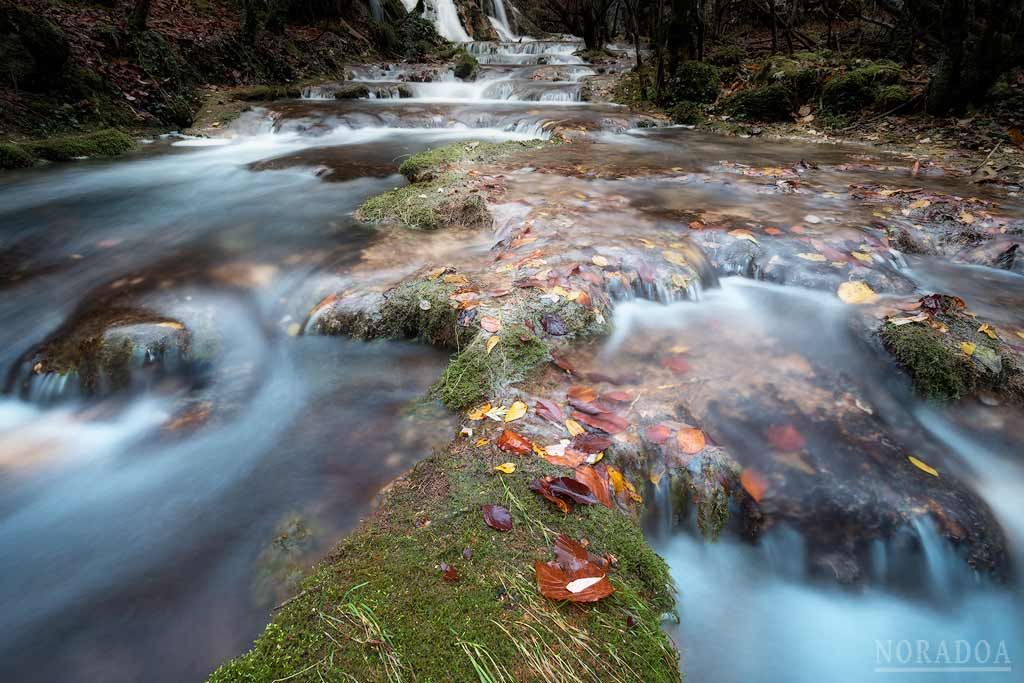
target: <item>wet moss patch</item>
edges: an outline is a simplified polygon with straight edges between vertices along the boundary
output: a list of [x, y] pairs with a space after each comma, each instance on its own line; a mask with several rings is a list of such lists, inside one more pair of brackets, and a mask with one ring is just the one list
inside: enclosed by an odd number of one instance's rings
[[263, 101], [271, 101], [285, 99], [293, 99], [301, 97], [301, 90], [298, 86], [276, 85], [258, 85], [237, 90], [233, 94], [234, 98], [239, 100], [248, 102]]
[[[492, 467], [508, 458], [489, 443], [480, 447], [465, 439], [419, 464], [408, 476], [394, 484], [378, 514], [337, 547], [303, 585], [302, 595], [282, 608], [249, 653], [221, 667], [210, 677], [213, 682], [292, 680], [344, 680], [347, 673], [357, 672], [365, 681], [590, 680], [679, 681], [677, 658], [659, 623], [661, 615], [674, 607], [667, 565], [647, 545], [639, 528], [621, 512], [598, 506], [581, 507], [566, 517], [527, 489], [531, 479], [554, 470], [540, 458], [520, 458], [516, 475], [498, 475]], [[534, 582], [533, 561], [550, 559], [549, 546], [558, 533], [588, 540], [593, 551], [615, 555], [618, 564], [609, 575], [616, 593], [592, 606], [557, 603], [541, 598]], [[485, 526], [479, 510], [482, 504], [502, 504], [512, 512], [514, 529], [502, 534]], [[454, 566], [459, 578], [454, 583], [441, 580], [440, 564]]]
[[485, 226], [491, 222], [491, 217], [482, 198], [465, 188], [461, 174], [447, 173], [436, 177], [431, 181], [404, 186], [367, 199], [356, 212], [357, 217], [362, 220], [379, 223], [398, 223], [413, 229], [424, 230], [434, 230], [447, 225], [460, 225], [473, 228]]
[[30, 143], [25, 146], [37, 157], [52, 161], [66, 161], [82, 157], [114, 157], [134, 149], [136, 145], [135, 140], [128, 134], [116, 129], [107, 129], [90, 133], [50, 138]]
[[475, 80], [478, 72], [479, 66], [478, 62], [474, 56], [465, 50], [461, 50], [454, 56], [453, 71], [455, 76], [460, 79], [466, 81]]
[[867, 64], [853, 69], [846, 73], [833, 76], [825, 84], [822, 91], [822, 104], [824, 108], [835, 113], [850, 113], [875, 104], [883, 86], [897, 84], [900, 79], [900, 67], [892, 62], [881, 61]]
[[380, 314], [380, 320], [374, 336], [393, 339], [416, 339], [440, 348], [458, 348], [460, 343], [468, 337], [467, 331], [458, 324], [458, 311], [452, 307], [450, 299], [453, 287], [438, 280], [420, 280], [404, 283], [387, 293]]
[[0, 169], [6, 169], [23, 168], [31, 166], [35, 163], [36, 159], [31, 153], [19, 145], [6, 143], [0, 143]]
[[779, 83], [775, 83], [770, 85], [744, 90], [731, 97], [725, 104], [725, 109], [732, 115], [740, 119], [759, 121], [783, 121], [789, 119], [792, 106], [789, 92], [785, 86]]
[[489, 142], [471, 141], [457, 143], [427, 150], [413, 155], [404, 161], [399, 168], [400, 173], [411, 182], [420, 182], [434, 179], [447, 167], [460, 162], [489, 162], [518, 152], [540, 149], [557, 143], [541, 141], [510, 141], [493, 143]]
[[348, 99], [361, 99], [368, 98], [370, 93], [369, 88], [363, 84], [349, 84], [334, 92], [334, 98], [339, 100]]

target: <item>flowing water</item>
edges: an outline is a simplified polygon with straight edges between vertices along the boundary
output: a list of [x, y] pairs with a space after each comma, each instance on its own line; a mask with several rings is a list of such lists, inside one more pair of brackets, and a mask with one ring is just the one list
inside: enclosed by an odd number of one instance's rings
[[[641, 118], [620, 107], [579, 102], [579, 79], [593, 73], [575, 54], [578, 42], [468, 43], [483, 66], [477, 82], [459, 82], [447, 70], [371, 65], [354, 70], [376, 99], [333, 100], [336, 83], [310, 89], [304, 99], [273, 103], [245, 114], [222, 139], [158, 139], [130, 158], [6, 174], [0, 181], [0, 374], [6, 390], [0, 401], [0, 671], [8, 681], [199, 681], [220, 662], [245, 650], [300, 574], [369, 510], [376, 490], [453, 435], [453, 420], [419, 400], [444, 364], [444, 354], [416, 345], [296, 336], [312, 304], [352, 282], [354, 267], [375, 258], [357, 277], [393, 281], [422, 267], [480, 256], [531, 210], [573, 233], [573, 245], [625, 249], [641, 236], [680, 235], [686, 222], [791, 225], [816, 215], [829, 235], [871, 246], [872, 210], [847, 198], [850, 183], [909, 183], [902, 166], [868, 150], [718, 138], [680, 129], [637, 130]], [[675, 301], [665, 282], [624, 294], [615, 314], [615, 333], [597, 353], [602, 361], [654, 374], [660, 345], [697, 349], [701, 370], [689, 386], [658, 385], [669, 402], [681, 396], [744, 464], [765, 457], [760, 429], [781, 418], [801, 423], [812, 460], [795, 465], [844, 477], [859, 446], [846, 442], [849, 401], [868, 403], [879, 440], [907, 440], [993, 510], [1014, 561], [1022, 554], [1022, 415], [1007, 406], [931, 407], [916, 401], [885, 360], [852, 331], [849, 310], [835, 299], [832, 275], [805, 267], [778, 267], [778, 260], [808, 247], [780, 240], [779, 253], [758, 265], [715, 251], [717, 274], [696, 300]], [[1011, 659], [1024, 653], [1020, 583], [1012, 569], [1001, 583], [974, 572], [925, 521], [910, 525], [891, 541], [862, 549], [871, 559], [857, 589], [837, 587], [838, 561], [823, 551], [813, 521], [797, 516], [750, 544], [728, 530], [718, 543], [708, 543], [654, 483], [651, 535], [670, 564], [679, 589], [681, 623], [667, 627], [679, 643], [689, 680], [864, 681], [881, 676], [877, 641], [1004, 643]], [[403, 183], [396, 166], [411, 153], [455, 141], [546, 138], [556, 125], [594, 140], [540, 155], [535, 167], [511, 169], [495, 234], [419, 233], [361, 225], [351, 215], [364, 198]], [[184, 323], [192, 350], [215, 338], [216, 354], [176, 372], [172, 356], [133, 358], [128, 385], [117, 390], [73, 373], [36, 372], [34, 348], [84, 331], [174, 339]], [[872, 268], [901, 292], [955, 289], [979, 315], [1022, 328], [1021, 274], [923, 256], [905, 260], [886, 254]], [[814, 514], [837, 514], [828, 505], [851, 492], [839, 485], [788, 492]], [[444, 36], [468, 41], [451, 1], [428, 3]], [[912, 183], [935, 190], [979, 194], [955, 179], [923, 175]], [[813, 179], [748, 172], [763, 167], [789, 168], [802, 161], [817, 166]], [[1024, 207], [1007, 200], [1003, 210], [1016, 221]], [[988, 680], [961, 671], [940, 680]], [[720, 246], [710, 236], [696, 250]]]

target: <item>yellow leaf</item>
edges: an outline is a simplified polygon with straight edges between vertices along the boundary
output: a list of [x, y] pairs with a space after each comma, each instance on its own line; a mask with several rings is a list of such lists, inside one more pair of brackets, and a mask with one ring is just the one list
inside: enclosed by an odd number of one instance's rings
[[481, 406], [471, 411], [467, 415], [468, 419], [476, 421], [477, 420], [482, 420], [491, 409], [491, 403], [486, 403]]
[[488, 338], [485, 344], [485, 347], [487, 354], [490, 354], [494, 348], [499, 342], [499, 335], [493, 335]]
[[838, 289], [837, 294], [840, 299], [846, 303], [851, 304], [861, 304], [872, 303], [877, 300], [877, 295], [866, 283], [859, 281], [849, 281], [841, 284]]
[[670, 263], [680, 266], [687, 266], [688, 264], [684, 256], [678, 252], [667, 250], [661, 255]]
[[442, 280], [447, 284], [462, 285], [468, 285], [468, 280], [465, 275], [459, 274], [449, 274], [443, 276]]
[[797, 254], [798, 257], [805, 260], [819, 262], [823, 262], [827, 260], [825, 256], [821, 254], [815, 253], [805, 252]]
[[973, 224], [976, 220], [975, 216], [968, 212], [963, 212], [959, 215], [959, 219], [963, 222], [967, 224]]
[[508, 411], [505, 415], [504, 420], [507, 423], [518, 419], [522, 417], [527, 413], [528, 407], [523, 401], [515, 401], [510, 407]]
[[574, 420], [570, 419], [565, 419], [565, 425], [567, 429], [572, 436], [576, 436], [585, 432], [584, 428], [580, 424]]
[[920, 199], [915, 201], [908, 205], [908, 208], [913, 209], [920, 209], [927, 208], [932, 203], [928, 200], [924, 199]]
[[498, 471], [502, 472], [506, 474], [511, 474], [515, 472], [516, 468], [515, 464], [510, 462], [506, 462], [495, 467], [494, 469]]
[[728, 234], [739, 239], [745, 239], [753, 243], [757, 244], [758, 242], [754, 235], [747, 230], [743, 229], [735, 229], [728, 232]]
[[673, 273], [671, 279], [672, 283], [677, 287], [685, 290], [688, 286], [688, 282], [687, 278], [683, 276], [678, 273]]
[[610, 264], [609, 263], [608, 259], [603, 256], [599, 255], [594, 255], [591, 260], [593, 264], [599, 267], [604, 267]]
[[851, 252], [851, 255], [858, 260], [862, 262], [870, 264], [872, 261], [871, 255], [866, 253], [860, 252]]
[[908, 460], [916, 467], [921, 470], [935, 477], [940, 476], [938, 471], [922, 461], [912, 456], [908, 456]]
[[603, 451], [590, 455], [586, 458], [586, 462], [591, 465], [596, 464], [603, 459], [604, 453]]
[[478, 448], [479, 447], [489, 444], [489, 440], [486, 438], [478, 438], [475, 444]]
[[1023, 339], [1024, 339], [1024, 330], [1017, 330], [1015, 333], [1020, 337]]
[[993, 339], [997, 339], [997, 335], [994, 329], [989, 324], [983, 324], [978, 328], [977, 332], [983, 333]]
[[976, 347], [975, 343], [968, 342], [960, 342], [959, 347], [964, 354], [971, 356], [974, 354]]
[[180, 330], [184, 329], [184, 327], [181, 323], [173, 321], [165, 321], [157, 324], [157, 326], [171, 329]]
[[431, 280], [435, 280], [443, 274], [446, 269], [445, 267], [439, 267], [429, 271], [426, 275], [427, 279]]
[[288, 326], [287, 330], [287, 334], [293, 337], [298, 336], [302, 328], [300, 324], [293, 322]]

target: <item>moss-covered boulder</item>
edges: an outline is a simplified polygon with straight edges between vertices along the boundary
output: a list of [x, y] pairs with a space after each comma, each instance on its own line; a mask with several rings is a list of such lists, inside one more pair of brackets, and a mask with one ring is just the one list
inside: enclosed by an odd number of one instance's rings
[[680, 102], [671, 109], [670, 114], [673, 123], [684, 125], [696, 125], [704, 120], [704, 114], [699, 104], [692, 102]]
[[931, 313], [927, 320], [909, 322], [889, 320], [881, 326], [880, 337], [885, 347], [909, 374], [917, 392], [925, 398], [936, 401], [952, 401], [980, 393], [986, 393], [1016, 404], [1024, 404], [1024, 364], [1019, 354], [1001, 340], [997, 330], [964, 313], [964, 303], [955, 297], [940, 295], [931, 295], [921, 300]]
[[894, 84], [881, 87], [876, 94], [875, 103], [876, 107], [883, 111], [889, 111], [908, 104], [912, 98], [910, 90], [902, 85]]
[[246, 101], [271, 101], [285, 99], [293, 99], [301, 97], [302, 93], [301, 89], [297, 86], [279, 85], [257, 85], [237, 90], [233, 94], [235, 99]]
[[781, 121], [788, 120], [793, 109], [789, 91], [784, 85], [776, 83], [770, 85], [745, 89], [730, 98], [725, 104], [725, 108], [728, 113], [738, 119], [752, 121]]
[[360, 83], [352, 83], [346, 85], [335, 91], [334, 98], [339, 100], [352, 99], [364, 99], [369, 97], [370, 93], [368, 86]]
[[557, 143], [542, 141], [510, 141], [494, 143], [490, 142], [468, 141], [433, 148], [413, 155], [404, 161], [399, 168], [400, 173], [411, 182], [417, 182], [433, 180], [449, 167], [460, 162], [486, 162], [523, 151], [540, 149]]
[[712, 47], [707, 56], [707, 62], [718, 67], [733, 67], [741, 64], [748, 53], [745, 47], [736, 43], [724, 43]]
[[7, 143], [0, 143], [0, 169], [6, 169], [23, 168], [28, 167], [34, 164], [36, 160], [35, 156], [20, 145]]
[[464, 227], [478, 228], [490, 224], [492, 219], [485, 203], [479, 195], [466, 189], [461, 181], [461, 174], [445, 173], [428, 182], [404, 186], [367, 199], [357, 210], [356, 215], [360, 220], [377, 223], [397, 223], [416, 230], [435, 230], [445, 226], [460, 225]]
[[455, 56], [453, 64], [453, 70], [455, 77], [465, 81], [471, 81], [476, 79], [479, 67], [478, 62], [474, 56], [465, 50], [460, 50]]
[[3, 66], [2, 78], [15, 88], [43, 90], [55, 85], [63, 79], [70, 56], [70, 45], [64, 33], [51, 22], [36, 12], [13, 5], [0, 6], [0, 62]]
[[679, 65], [675, 74], [669, 79], [666, 89], [666, 98], [668, 102], [673, 103], [686, 101], [697, 103], [709, 103], [717, 99], [720, 86], [720, 81], [718, 71], [714, 66], [703, 62], [693, 61], [684, 61]]
[[784, 56], [774, 56], [765, 61], [754, 77], [755, 82], [761, 85], [772, 85], [776, 84], [784, 86], [789, 93], [791, 99], [797, 102], [806, 102], [817, 96], [821, 88], [821, 81], [825, 70], [819, 64], [818, 56], [814, 54], [800, 53], [805, 58], [799, 59], [796, 55], [788, 57]]
[[136, 145], [134, 138], [122, 131], [115, 129], [107, 129], [90, 133], [50, 138], [26, 144], [27, 149], [37, 157], [51, 161], [66, 161], [83, 157], [114, 157], [134, 149]]
[[836, 113], [851, 113], [874, 105], [883, 86], [898, 84], [900, 77], [900, 67], [893, 62], [879, 61], [859, 66], [845, 73], [834, 75], [824, 85], [821, 98], [823, 107], [827, 110]]

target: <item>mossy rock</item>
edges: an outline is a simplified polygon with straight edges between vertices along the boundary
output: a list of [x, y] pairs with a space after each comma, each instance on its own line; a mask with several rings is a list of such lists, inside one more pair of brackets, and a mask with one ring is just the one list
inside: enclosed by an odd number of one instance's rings
[[754, 121], [783, 121], [789, 119], [792, 109], [792, 103], [788, 89], [782, 84], [777, 83], [770, 85], [746, 89], [731, 97], [725, 104], [725, 110], [738, 119]]
[[452, 144], [434, 148], [412, 155], [401, 164], [399, 172], [411, 182], [418, 182], [432, 180], [439, 176], [446, 167], [459, 162], [489, 162], [521, 151], [540, 149], [557, 143], [538, 141], [522, 141], [490, 142], [471, 141]]
[[415, 339], [437, 347], [455, 349], [468, 341], [470, 334], [458, 324], [458, 310], [452, 306], [450, 298], [454, 288], [438, 278], [406, 282], [385, 294], [374, 336], [392, 339]]
[[0, 169], [8, 169], [23, 168], [32, 166], [36, 160], [35, 156], [20, 145], [7, 143], [0, 143]]
[[453, 65], [454, 76], [464, 81], [471, 81], [476, 79], [479, 67], [478, 62], [474, 56], [465, 50], [461, 50], [455, 57]]
[[822, 93], [822, 104], [825, 109], [837, 113], [851, 113], [872, 106], [876, 101], [883, 86], [896, 84], [900, 79], [900, 67], [893, 62], [879, 61], [855, 68], [846, 73], [832, 76], [825, 84]]
[[6, 81], [9, 77], [18, 82], [10, 84], [22, 88], [42, 90], [58, 84], [63, 78], [71, 54], [70, 45], [64, 33], [46, 18], [28, 9], [15, 6], [0, 7], [0, 57], [4, 72], [0, 77]]
[[369, 97], [370, 91], [366, 84], [352, 83], [344, 86], [334, 93], [334, 98], [339, 100], [352, 99], [363, 99]]
[[[978, 330], [980, 326], [975, 319], [965, 315], [952, 302], [954, 297], [943, 297], [943, 310], [935, 315], [933, 321], [945, 329], [941, 331], [926, 323], [910, 323], [898, 326], [888, 322], [882, 325], [880, 335], [883, 345], [909, 374], [917, 393], [930, 400], [939, 402], [954, 401], [983, 391], [1017, 404], [1024, 403], [1024, 366], [1019, 355], [997, 338], [993, 339]], [[962, 344], [968, 344], [972, 354], [966, 353]]]
[[696, 61], [684, 61], [679, 65], [675, 74], [669, 79], [666, 90], [666, 100], [671, 103], [686, 101], [698, 103], [707, 103], [712, 102], [717, 98], [720, 86], [718, 70], [712, 65]]
[[782, 84], [789, 92], [791, 99], [800, 102], [809, 101], [819, 93], [821, 89], [822, 70], [815, 64], [792, 57], [776, 56], [768, 59], [761, 67], [755, 76], [755, 82], [764, 85]]
[[286, 99], [293, 99], [300, 98], [302, 93], [298, 86], [280, 85], [257, 85], [235, 91], [233, 95], [236, 100], [253, 102], [258, 101], [272, 101]]
[[[418, 464], [409, 475], [393, 483], [376, 515], [338, 545], [299, 587], [298, 597], [273, 613], [273, 620], [248, 653], [220, 667], [209, 679], [211, 683], [269, 683], [305, 671], [297, 680], [346, 680], [356, 674], [361, 681], [599, 681], [624, 680], [679, 683], [678, 658], [659, 621], [675, 607], [667, 564], [648, 546], [639, 527], [619, 510], [596, 505], [579, 507], [566, 516], [527, 488], [532, 478], [559, 472], [540, 458], [518, 458], [515, 476], [500, 475], [492, 468], [509, 457], [490, 444], [478, 448], [473, 440], [459, 440]], [[609, 576], [616, 592], [598, 603], [576, 605], [550, 601], [539, 595], [532, 562], [553, 558], [549, 547], [558, 533], [587, 540], [595, 554], [611, 553], [618, 561]], [[486, 526], [479, 510], [486, 504], [501, 504], [512, 512], [513, 529], [503, 534]], [[458, 580], [442, 581], [441, 563], [454, 567]]]
[[885, 111], [889, 111], [907, 104], [911, 99], [911, 94], [908, 88], [902, 85], [895, 84], [881, 87], [877, 92], [875, 102], [878, 109]]
[[81, 157], [114, 157], [134, 149], [137, 142], [129, 135], [116, 129], [107, 129], [91, 133], [58, 137], [33, 142], [25, 145], [31, 152], [40, 158], [52, 161], [66, 161]]
[[674, 123], [684, 125], [696, 125], [700, 123], [704, 120], [704, 114], [699, 104], [692, 102], [680, 102], [671, 109], [670, 115]]
[[492, 219], [484, 201], [480, 196], [464, 189], [464, 175], [453, 173], [445, 173], [425, 182], [404, 186], [367, 199], [356, 212], [357, 219], [378, 223], [398, 223], [417, 230], [435, 230], [445, 226], [458, 225], [473, 228], [483, 227], [490, 224]]
[[747, 51], [745, 47], [736, 43], [725, 43], [713, 47], [709, 52], [707, 58], [708, 63], [720, 67], [732, 67], [741, 64], [747, 55]]

